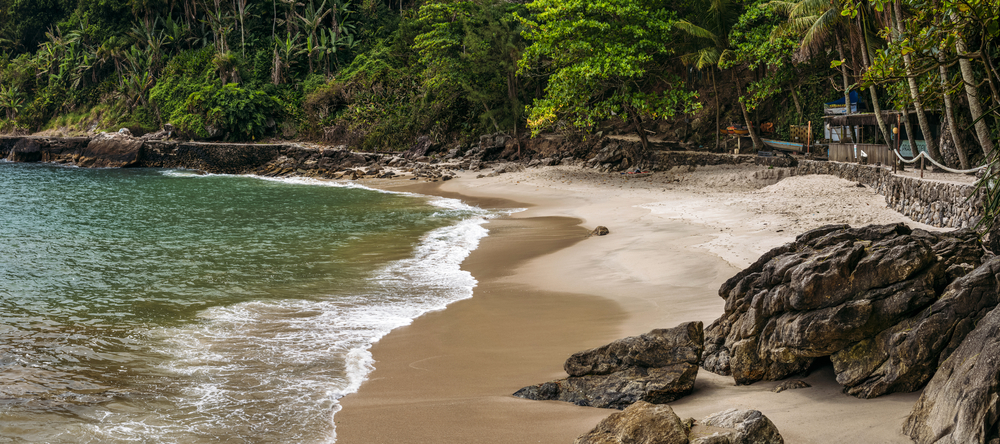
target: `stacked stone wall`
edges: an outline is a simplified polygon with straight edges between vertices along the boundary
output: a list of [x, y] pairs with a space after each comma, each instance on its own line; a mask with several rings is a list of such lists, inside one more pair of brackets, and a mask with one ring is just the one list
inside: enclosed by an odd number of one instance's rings
[[982, 197], [973, 185], [933, 181], [893, 174], [890, 167], [836, 162], [803, 160], [795, 169], [795, 175], [814, 174], [828, 174], [864, 184], [885, 197], [888, 207], [916, 221], [937, 227], [958, 228], [974, 227], [982, 216]]

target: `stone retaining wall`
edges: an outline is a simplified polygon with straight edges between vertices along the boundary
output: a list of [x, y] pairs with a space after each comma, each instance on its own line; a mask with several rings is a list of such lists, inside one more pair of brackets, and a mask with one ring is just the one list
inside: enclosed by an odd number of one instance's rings
[[804, 160], [794, 170], [796, 175], [813, 174], [827, 174], [862, 183], [872, 188], [885, 197], [888, 207], [916, 221], [937, 227], [960, 228], [974, 227], [982, 216], [982, 197], [978, 194], [971, 199], [967, 198], [975, 192], [975, 186], [932, 181], [909, 177], [894, 175], [890, 168], [849, 163]]

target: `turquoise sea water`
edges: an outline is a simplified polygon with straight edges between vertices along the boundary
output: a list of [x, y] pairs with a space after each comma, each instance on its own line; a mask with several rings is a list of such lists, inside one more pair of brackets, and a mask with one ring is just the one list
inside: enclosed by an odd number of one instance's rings
[[387, 193], [343, 185], [304, 181], [270, 181], [252, 177], [197, 175], [189, 172], [145, 169], [84, 169], [0, 162], [0, 442], [332, 442], [335, 438], [332, 416], [340, 408], [336, 399], [355, 390], [372, 367], [368, 346], [387, 332], [423, 313], [470, 296], [475, 281], [458, 266], [486, 232], [481, 226], [487, 213], [452, 200]]

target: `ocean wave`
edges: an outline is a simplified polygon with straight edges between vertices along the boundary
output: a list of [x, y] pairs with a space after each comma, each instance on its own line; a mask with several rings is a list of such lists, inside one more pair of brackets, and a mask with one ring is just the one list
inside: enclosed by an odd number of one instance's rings
[[[392, 262], [368, 276], [362, 292], [309, 298], [249, 302], [207, 309], [199, 314], [201, 322], [178, 327], [153, 329], [148, 334], [163, 347], [157, 351], [171, 357], [159, 368], [165, 376], [160, 389], [175, 404], [161, 420], [137, 419], [127, 414], [113, 414], [98, 421], [106, 426], [91, 430], [98, 440], [128, 441], [134, 433], [162, 442], [172, 442], [176, 437], [209, 436], [215, 431], [248, 428], [246, 438], [253, 441], [312, 442], [335, 442], [336, 434], [333, 417], [340, 408], [339, 399], [358, 390], [375, 366], [370, 347], [395, 328], [408, 325], [417, 317], [471, 296], [477, 280], [459, 266], [489, 232], [483, 225], [490, 218], [504, 213], [482, 210], [455, 199], [431, 197], [428, 202], [459, 222], [427, 232], [415, 248], [412, 257]], [[282, 180], [282, 182], [314, 184], [306, 179]], [[319, 185], [330, 186], [331, 182], [317, 181]]]

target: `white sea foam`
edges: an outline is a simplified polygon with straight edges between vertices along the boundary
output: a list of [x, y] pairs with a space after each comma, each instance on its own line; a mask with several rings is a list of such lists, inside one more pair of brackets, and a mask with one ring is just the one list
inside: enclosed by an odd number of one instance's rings
[[[254, 441], [309, 442], [335, 442], [334, 414], [340, 410], [339, 399], [358, 390], [375, 365], [369, 348], [387, 333], [430, 311], [441, 310], [451, 303], [471, 297], [477, 281], [459, 266], [487, 233], [483, 224], [497, 213], [469, 206], [456, 199], [430, 198], [429, 203], [439, 208], [442, 215], [462, 217], [458, 223], [428, 232], [416, 247], [412, 257], [390, 263], [367, 278], [366, 291], [359, 294], [333, 294], [328, 297], [250, 302], [208, 309], [199, 314], [203, 323], [173, 328], [160, 328], [149, 332], [155, 342], [164, 344], [160, 352], [170, 357], [160, 370], [164, 375], [161, 393], [156, 401], [175, 404], [161, 411], [164, 417], [135, 419], [132, 414], [114, 412], [89, 431], [96, 441], [129, 441], [136, 435], [160, 442], [190, 442], [191, 436], [211, 436], [224, 430], [227, 435]], [[349, 183], [280, 178], [280, 182], [355, 187]]]

